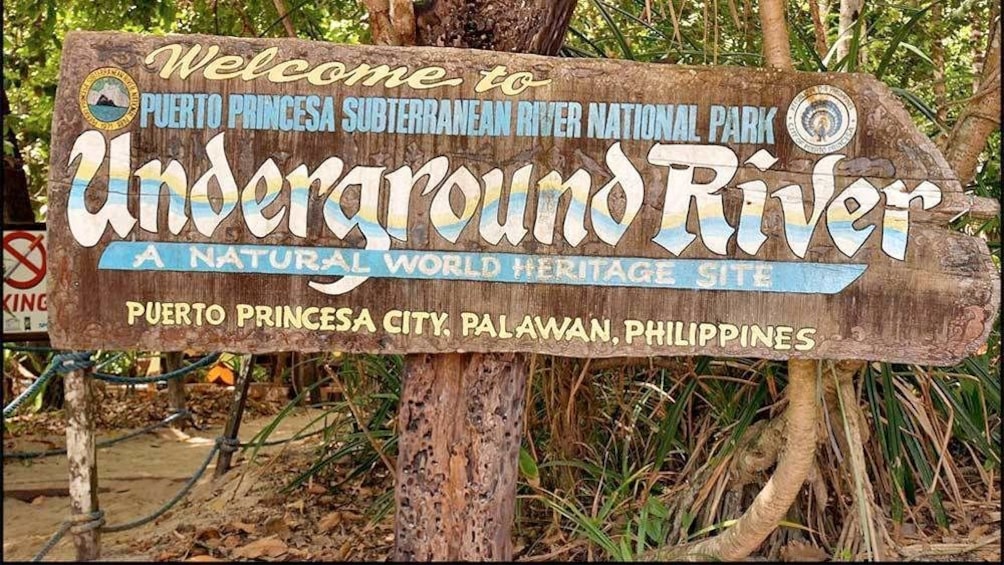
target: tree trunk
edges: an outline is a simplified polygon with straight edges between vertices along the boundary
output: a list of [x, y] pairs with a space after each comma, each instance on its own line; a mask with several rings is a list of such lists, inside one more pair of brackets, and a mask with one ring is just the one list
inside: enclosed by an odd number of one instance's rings
[[416, 9], [417, 30], [416, 43], [422, 45], [471, 48], [487, 50], [554, 55], [560, 49], [577, 0], [434, 0]]
[[[4, 169], [3, 174], [3, 224], [13, 223], [18, 224], [31, 223], [35, 221], [28, 188], [28, 183], [16, 137], [11, 130], [6, 137], [13, 147], [13, 154], [9, 156], [5, 154], [3, 158]], [[10, 111], [9, 102], [5, 90], [2, 94], [2, 117], [5, 123]]]
[[817, 53], [820, 58], [825, 58], [829, 48], [827, 37], [827, 32], [826, 19], [829, 8], [829, 3], [825, 0], [809, 0], [811, 18], [813, 22], [814, 30], [814, 47]]
[[[836, 55], [837, 61], [844, 59], [848, 54], [851, 40], [852, 41], [854, 32], [853, 29], [860, 15], [864, 5], [864, 0], [840, 0], [838, 31], [838, 37], [836, 41]], [[849, 60], [844, 69], [851, 68], [851, 63]], [[862, 43], [864, 39], [862, 29], [862, 36], [859, 38]]]
[[943, 30], [942, 19], [942, 7], [941, 3], [935, 3], [931, 9], [932, 47], [931, 52], [931, 58], [933, 65], [933, 90], [935, 98], [936, 119], [940, 125], [944, 126], [948, 118], [948, 105], [945, 72], [945, 60], [944, 43], [942, 35]]
[[983, 69], [979, 81], [979, 87], [957, 121], [949, 137], [945, 157], [964, 186], [973, 180], [981, 154], [985, 148], [989, 135], [999, 127], [1001, 119], [1000, 24], [998, 20], [995, 28], [990, 31], [991, 35]]
[[[521, 424], [528, 363], [524, 354], [407, 355], [401, 395], [399, 454], [396, 487], [397, 510], [395, 556], [399, 560], [459, 559], [474, 560], [511, 560], [512, 554], [510, 535], [514, 512]], [[414, 36], [415, 44], [554, 55], [560, 49], [576, 0], [436, 0], [420, 5], [394, 0], [365, 0], [371, 12], [371, 31], [375, 44], [407, 45]]]
[[404, 374], [405, 386], [400, 409], [400, 432], [396, 494], [397, 505], [395, 561], [461, 560], [468, 561], [512, 560], [510, 529], [514, 517], [519, 445], [526, 379], [526, 356], [518, 354], [440, 354], [409, 356]]
[[793, 64], [790, 53], [790, 45], [785, 20], [785, 0], [760, 0], [760, 16], [762, 28], [764, 58], [768, 66], [783, 69], [793, 69]]
[[[788, 404], [782, 419], [784, 446], [776, 456], [777, 463], [773, 474], [751, 505], [735, 523], [720, 534], [687, 547], [663, 547], [642, 555], [641, 559], [649, 561], [710, 559], [728, 561], [742, 560], [751, 554], [775, 530], [794, 502], [815, 463], [817, 435], [816, 424], [820, 407], [817, 383], [818, 361], [793, 359], [788, 361], [789, 377], [785, 393]], [[767, 65], [790, 71], [793, 66], [788, 47], [787, 30], [784, 14], [784, 0], [760, 0], [760, 11], [764, 56]]]

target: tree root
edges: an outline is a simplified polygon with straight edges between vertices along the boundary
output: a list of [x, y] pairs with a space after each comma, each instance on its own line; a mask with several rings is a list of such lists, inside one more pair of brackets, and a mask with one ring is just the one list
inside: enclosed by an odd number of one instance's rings
[[772, 533], [783, 518], [801, 490], [815, 462], [816, 442], [816, 421], [819, 408], [819, 397], [817, 383], [818, 361], [789, 360], [789, 379], [786, 391], [788, 403], [785, 413], [785, 444], [779, 456], [774, 474], [744, 514], [728, 529], [718, 535], [685, 547], [663, 547], [639, 556], [644, 561], [674, 560], [698, 560], [709, 559], [731, 561], [743, 559], [749, 555]]

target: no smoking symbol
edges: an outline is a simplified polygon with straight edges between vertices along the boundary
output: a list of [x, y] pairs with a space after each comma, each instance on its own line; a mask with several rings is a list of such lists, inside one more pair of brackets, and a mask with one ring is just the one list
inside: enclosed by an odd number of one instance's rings
[[[35, 287], [45, 278], [47, 257], [45, 248], [41, 243], [44, 236], [21, 231], [10, 233], [4, 236], [3, 243], [4, 253], [14, 258], [16, 262], [4, 272], [4, 283], [20, 290], [25, 290]], [[14, 244], [25, 240], [26, 244]]]

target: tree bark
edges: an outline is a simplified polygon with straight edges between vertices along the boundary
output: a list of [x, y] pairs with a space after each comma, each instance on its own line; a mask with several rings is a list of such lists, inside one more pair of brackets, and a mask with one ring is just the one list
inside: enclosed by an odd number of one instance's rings
[[760, 0], [760, 16], [762, 29], [764, 58], [768, 66], [783, 69], [793, 69], [793, 64], [790, 52], [790, 45], [785, 20], [785, 0]]
[[416, 40], [418, 45], [455, 47], [549, 55], [555, 55], [562, 45], [567, 28], [577, 0], [433, 0], [416, 9], [417, 29]]
[[[399, 453], [396, 486], [397, 507], [395, 554], [396, 560], [512, 560], [510, 533], [514, 514], [521, 426], [528, 362], [524, 354], [407, 355], [401, 397]], [[384, 0], [365, 0], [371, 11], [371, 29], [375, 43], [408, 44], [410, 22], [414, 21], [415, 44], [554, 55], [560, 49], [576, 0], [432, 0], [422, 5]]]
[[814, 46], [817, 53], [820, 58], [825, 58], [829, 48], [827, 36], [826, 16], [829, 10], [829, 3], [825, 0], [809, 0], [810, 12], [814, 28]]
[[[78, 369], [64, 375], [65, 398], [65, 409], [67, 422], [66, 433], [67, 456], [69, 469], [69, 491], [72, 517], [78, 526], [86, 524], [88, 515], [99, 510], [98, 497], [98, 483], [95, 432], [93, 392], [89, 369]], [[74, 532], [73, 537], [77, 561], [87, 561], [99, 559], [100, 553], [100, 530], [95, 527], [79, 533]]]
[[510, 529], [514, 517], [519, 445], [526, 379], [526, 356], [518, 354], [441, 354], [408, 356], [400, 412], [400, 431], [396, 495], [397, 504], [395, 561], [461, 560], [512, 560]]
[[[4, 169], [3, 174], [3, 220], [4, 224], [13, 223], [31, 223], [35, 221], [28, 187], [28, 183], [17, 141], [12, 132], [8, 132], [7, 139], [13, 147], [13, 152], [12, 156], [4, 155], [3, 160]], [[2, 117], [5, 122], [11, 111], [5, 89], [2, 94]]]
[[933, 89], [935, 100], [936, 119], [942, 126], [946, 123], [948, 118], [947, 93], [945, 75], [945, 66], [944, 43], [941, 35], [943, 27], [942, 7], [941, 3], [935, 3], [931, 9], [932, 44], [931, 57], [933, 65]]
[[[843, 59], [848, 55], [849, 49], [849, 45], [853, 37], [853, 28], [857, 21], [860, 15], [864, 5], [864, 0], [840, 0], [838, 27], [838, 37], [836, 41], [836, 56], [838, 62]], [[850, 62], [848, 62], [846, 68], [850, 68]], [[864, 39], [862, 35], [861, 42]]]
[[992, 30], [984, 66], [980, 75], [979, 88], [970, 100], [952, 130], [948, 140], [945, 157], [955, 172], [963, 186], [971, 182], [975, 176], [980, 156], [986, 146], [988, 136], [1000, 126], [1001, 116], [1000, 35], [1000, 22]]

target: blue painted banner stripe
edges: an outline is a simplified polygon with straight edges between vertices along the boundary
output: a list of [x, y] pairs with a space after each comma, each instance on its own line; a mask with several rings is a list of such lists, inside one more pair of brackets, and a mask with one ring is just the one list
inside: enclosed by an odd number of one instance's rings
[[[165, 271], [314, 276], [360, 276], [378, 278], [473, 281], [594, 286], [826, 294], [837, 294], [860, 277], [868, 266], [861, 264], [841, 264], [736, 260], [666, 259], [623, 257], [572, 256], [401, 250], [367, 250], [343, 248], [208, 244], [172, 242], [120, 242], [111, 242], [101, 256], [98, 267], [103, 270], [144, 271]], [[728, 272], [724, 281], [719, 277], [724, 267]], [[151, 248], [156, 251], [160, 264], [153, 259]], [[542, 261], [550, 266], [545, 270], [540, 269]], [[764, 285], [764, 273], [770, 281]], [[713, 277], [714, 284], [706, 284]]]

